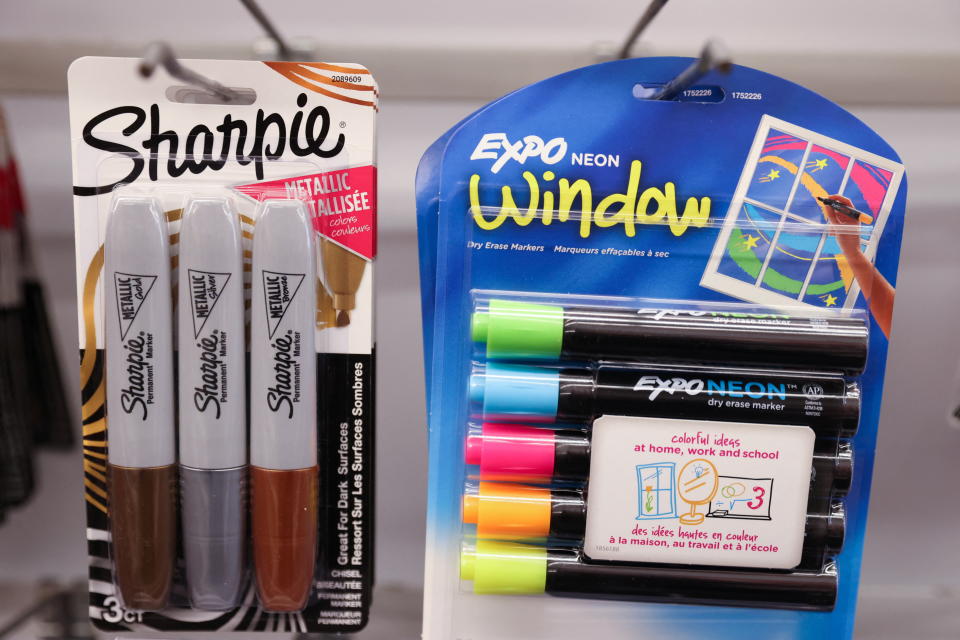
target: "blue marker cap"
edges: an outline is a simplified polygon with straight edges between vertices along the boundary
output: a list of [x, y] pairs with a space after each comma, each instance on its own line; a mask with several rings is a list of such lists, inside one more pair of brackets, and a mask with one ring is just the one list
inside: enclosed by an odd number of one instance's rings
[[505, 365], [488, 363], [484, 372], [475, 372], [470, 378], [470, 400], [476, 405], [481, 406], [485, 419], [507, 418], [511, 419], [524, 418], [536, 421], [553, 421], [556, 417], [558, 406], [560, 376], [559, 371], [527, 366]]

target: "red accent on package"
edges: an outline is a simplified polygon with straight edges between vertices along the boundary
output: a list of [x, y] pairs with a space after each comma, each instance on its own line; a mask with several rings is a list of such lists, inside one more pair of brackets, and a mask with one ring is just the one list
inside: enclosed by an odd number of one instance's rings
[[256, 200], [260, 200], [265, 195], [284, 193], [290, 197], [304, 198], [313, 204], [315, 213], [314, 226], [320, 234], [368, 260], [375, 259], [376, 252], [376, 167], [364, 166], [303, 175], [269, 181], [236, 186], [234, 189]]

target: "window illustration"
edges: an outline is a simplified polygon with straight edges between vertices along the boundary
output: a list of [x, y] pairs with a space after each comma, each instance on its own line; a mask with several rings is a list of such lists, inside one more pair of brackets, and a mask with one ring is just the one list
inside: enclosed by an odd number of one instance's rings
[[855, 209], [872, 215], [873, 223], [859, 225], [860, 249], [871, 262], [904, 172], [902, 165], [831, 138], [765, 115], [760, 124], [721, 230], [701, 281], [701, 285], [746, 301], [767, 305], [806, 306], [818, 309], [850, 309], [854, 304], [860, 291], [836, 238], [828, 231], [828, 222], [816, 198], [839, 193], [851, 200]]
[[676, 517], [675, 487], [675, 463], [663, 462], [637, 465], [639, 509], [638, 520], [671, 518]]
[[707, 517], [758, 520], [771, 520], [770, 509], [773, 493], [773, 478], [750, 478], [730, 476], [719, 476], [719, 488], [708, 508]]

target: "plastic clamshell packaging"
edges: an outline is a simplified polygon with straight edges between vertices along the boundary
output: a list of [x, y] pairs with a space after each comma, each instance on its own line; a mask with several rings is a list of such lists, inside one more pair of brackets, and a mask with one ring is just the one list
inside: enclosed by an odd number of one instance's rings
[[904, 169], [894, 151], [864, 124], [825, 99], [777, 77], [739, 66], [726, 76], [709, 75], [675, 101], [635, 98], [634, 85], [661, 85], [688, 66], [690, 59], [654, 58], [617, 61], [568, 72], [511, 93], [464, 118], [425, 152], [416, 176], [430, 455], [424, 638], [575, 638], [653, 635], [739, 639], [747, 626], [759, 637], [851, 638], [905, 201]]
[[[346, 633], [361, 630], [367, 621], [373, 586], [374, 318], [373, 281], [376, 252], [376, 84], [365, 67], [349, 63], [182, 60], [184, 66], [236, 90], [237, 100], [214, 100], [160, 71], [145, 81], [137, 72], [138, 59], [84, 57], [70, 66], [69, 93], [74, 165], [75, 221], [84, 437], [84, 481], [90, 554], [90, 618], [98, 628], [112, 635], [183, 632], [247, 632]], [[351, 437], [350, 465], [341, 464], [342, 429]], [[352, 486], [350, 504], [343, 506], [339, 486]], [[333, 76], [350, 78], [333, 87]]]

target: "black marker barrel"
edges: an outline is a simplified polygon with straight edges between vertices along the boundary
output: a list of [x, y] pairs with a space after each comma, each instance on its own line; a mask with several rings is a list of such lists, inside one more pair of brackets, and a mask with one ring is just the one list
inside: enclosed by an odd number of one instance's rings
[[[833, 503], [830, 512], [825, 514], [807, 514], [804, 544], [799, 569], [817, 571], [822, 570], [832, 557], [842, 549], [845, 540], [846, 526], [845, 512], [841, 503]], [[818, 544], [811, 544], [814, 540]]]
[[629, 564], [595, 564], [584, 561], [580, 552], [489, 540], [478, 540], [475, 547], [462, 550], [460, 571], [461, 579], [472, 581], [474, 592], [480, 594], [529, 594], [548, 593], [559, 596], [633, 601], [758, 607], [828, 611], [835, 606], [837, 594], [837, 577], [835, 572], [777, 572], [758, 570], [737, 570]]
[[834, 498], [841, 497], [848, 492], [852, 483], [854, 461], [852, 447], [849, 442], [822, 440], [818, 439], [816, 442], [811, 473], [811, 482], [808, 503], [808, 511], [817, 512], [825, 512]]
[[484, 343], [486, 358], [508, 360], [575, 360], [580, 359], [645, 360], [839, 371], [854, 375], [861, 373], [866, 365], [868, 333], [866, 322], [858, 317], [803, 317], [778, 314], [757, 314], [713, 311], [649, 309], [550, 305], [495, 299], [475, 310], [472, 322], [473, 341]]
[[822, 374], [786, 374], [734, 369], [709, 371], [688, 367], [650, 367], [643, 365], [602, 365], [594, 369], [561, 369], [488, 363], [484, 371], [473, 374], [470, 385], [471, 398], [487, 420], [523, 420], [533, 422], [581, 422], [593, 420], [601, 415], [617, 415], [809, 426], [820, 437], [848, 437], [856, 433], [860, 411], [860, 390], [857, 384], [838, 375]]

